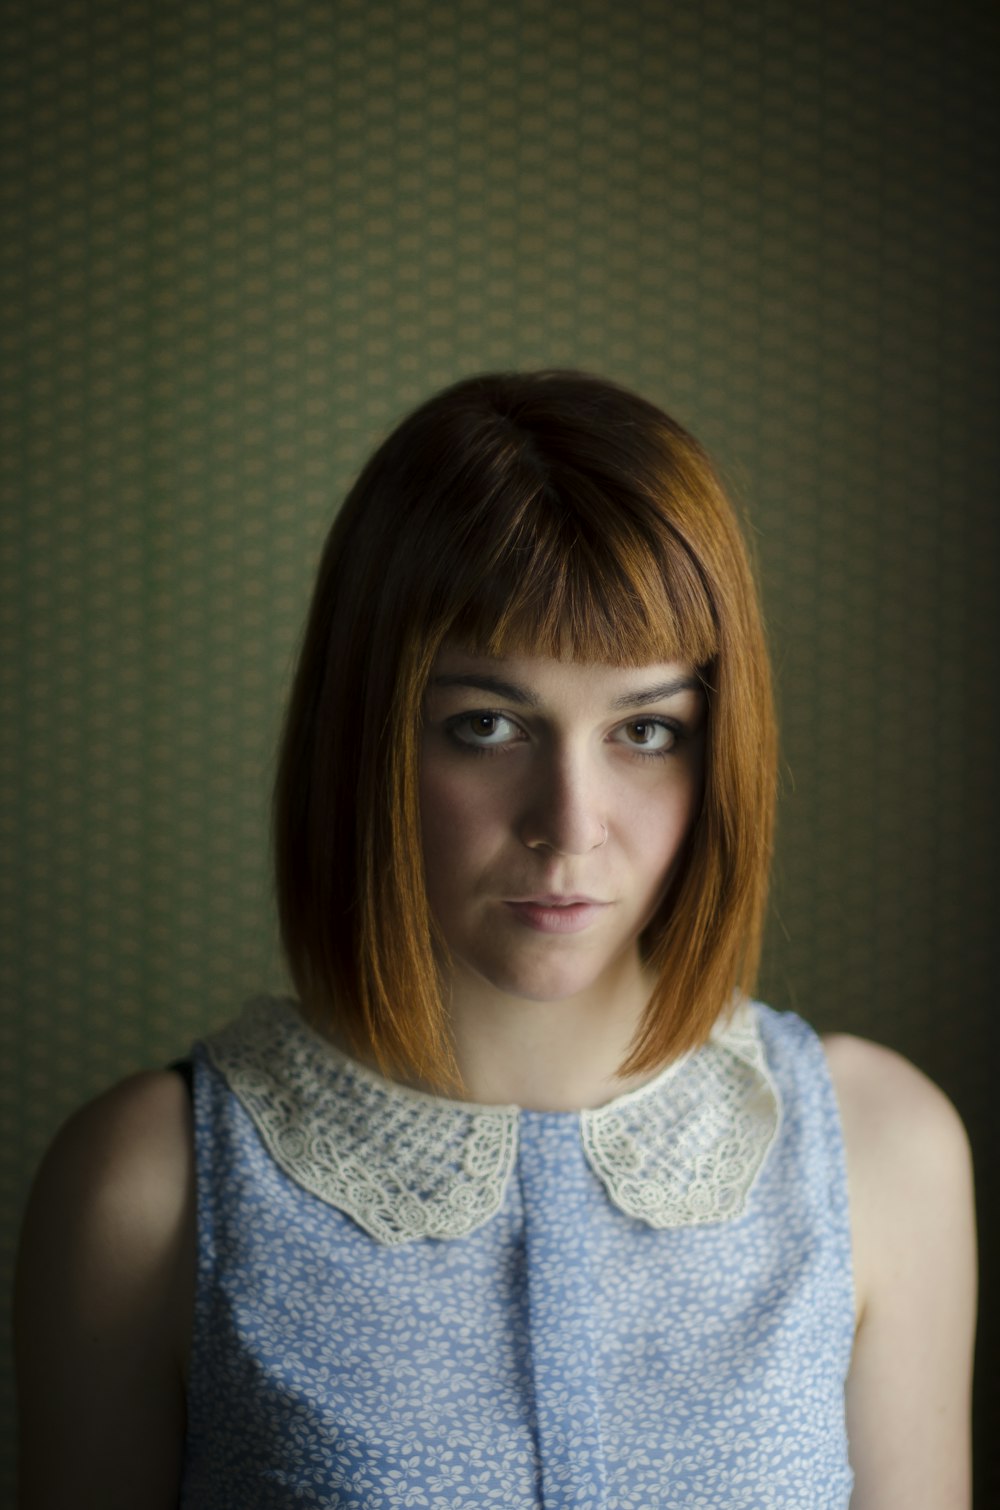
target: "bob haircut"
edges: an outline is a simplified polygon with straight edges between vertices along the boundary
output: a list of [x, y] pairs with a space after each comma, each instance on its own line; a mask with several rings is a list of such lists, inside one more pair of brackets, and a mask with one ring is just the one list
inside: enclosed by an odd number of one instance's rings
[[490, 657], [526, 653], [627, 666], [682, 660], [696, 667], [706, 691], [708, 713], [702, 802], [667, 894], [639, 944], [656, 984], [620, 1074], [649, 1072], [706, 1040], [716, 1019], [752, 986], [759, 955], [772, 836], [776, 748], [769, 665], [755, 586], [735, 514], [701, 445], [656, 406], [610, 382], [573, 371], [473, 376], [432, 397], [399, 425], [367, 463], [336, 518], [323, 553], [284, 729], [273, 808], [277, 898], [284, 950], [307, 1018], [392, 1076], [461, 1089], [439, 974], [445, 951], [431, 917], [424, 884], [417, 785], [422, 704], [433, 662], [446, 638]]

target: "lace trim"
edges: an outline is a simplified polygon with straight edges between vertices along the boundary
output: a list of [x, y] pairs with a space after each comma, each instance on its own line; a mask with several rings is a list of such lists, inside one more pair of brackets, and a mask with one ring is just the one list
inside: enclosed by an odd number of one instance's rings
[[[387, 1080], [344, 1055], [306, 1026], [291, 1001], [262, 997], [248, 1004], [241, 1017], [206, 1040], [206, 1051], [252, 1119], [266, 1147], [286, 1174], [324, 1202], [343, 1211], [381, 1243], [394, 1245], [419, 1238], [460, 1238], [485, 1223], [500, 1207], [517, 1152], [520, 1109], [468, 1104], [416, 1091]], [[656, 1228], [730, 1220], [742, 1212], [778, 1127], [779, 1106], [751, 1008], [743, 1006], [704, 1048], [669, 1067], [651, 1083], [579, 1118], [585, 1155], [618, 1208]]]
[[249, 1003], [241, 1017], [205, 1041], [210, 1056], [246, 1109], [275, 1160], [290, 1177], [321, 1200], [345, 1212], [381, 1243], [392, 1245], [418, 1238], [460, 1238], [487, 1221], [499, 1208], [517, 1153], [518, 1110], [513, 1107], [473, 1107], [403, 1087], [354, 1062], [308, 1028], [290, 1002], [264, 998]]
[[729, 1021], [717, 1029], [706, 1046], [670, 1066], [656, 1081], [599, 1109], [581, 1112], [581, 1133], [588, 1162], [605, 1184], [612, 1201], [623, 1211], [657, 1228], [715, 1223], [741, 1216], [779, 1125], [781, 1104], [769, 1072], [754, 1011], [744, 1002]]

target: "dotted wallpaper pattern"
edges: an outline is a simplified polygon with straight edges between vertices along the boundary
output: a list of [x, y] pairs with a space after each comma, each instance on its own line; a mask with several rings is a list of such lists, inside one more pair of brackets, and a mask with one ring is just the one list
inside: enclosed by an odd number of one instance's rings
[[[0, 12], [0, 633], [0, 1075], [4, 1284], [23, 1192], [45, 1142], [70, 1108], [131, 1068], [166, 1062], [252, 990], [280, 980], [267, 861], [267, 806], [276, 732], [317, 553], [337, 502], [372, 446], [411, 404], [455, 377], [488, 367], [573, 365], [608, 373], [664, 404], [708, 443], [750, 514], [778, 667], [784, 738], [784, 796], [765, 991], [777, 1005], [896, 1044], [947, 1085], [982, 1147], [995, 1097], [997, 383], [996, 11], [984, 4], [881, 0], [862, 6], [530, 0], [495, 1], [24, 0]], [[997, 1349], [996, 1311], [987, 1297], [983, 1346]]]

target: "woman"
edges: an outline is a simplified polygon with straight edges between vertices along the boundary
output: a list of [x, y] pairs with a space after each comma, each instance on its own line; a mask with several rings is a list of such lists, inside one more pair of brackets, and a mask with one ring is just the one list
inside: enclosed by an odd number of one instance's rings
[[657, 408], [611, 384], [574, 373], [473, 378], [432, 399], [401, 425], [370, 461], [336, 520], [323, 558], [286, 725], [275, 803], [276, 894], [297, 1003], [263, 1000], [194, 1052], [193, 1094], [174, 1071], [135, 1076], [71, 1119], [43, 1164], [26, 1221], [17, 1298], [25, 1506], [552, 1505], [557, 1506], [965, 1507], [968, 1503], [968, 1402], [974, 1282], [969, 1160], [959, 1120], [939, 1091], [894, 1053], [850, 1038], [820, 1043], [801, 1020], [751, 1003], [771, 840], [775, 753], [767, 660], [755, 592], [734, 515], [699, 445]]

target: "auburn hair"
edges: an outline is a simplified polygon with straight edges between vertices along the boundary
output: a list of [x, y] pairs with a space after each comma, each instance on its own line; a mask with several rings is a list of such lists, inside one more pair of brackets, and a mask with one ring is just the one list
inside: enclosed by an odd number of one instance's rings
[[639, 943], [656, 984], [620, 1074], [648, 1072], [704, 1042], [719, 1015], [751, 988], [759, 957], [772, 840], [776, 747], [769, 665], [756, 589], [736, 515], [703, 448], [657, 406], [612, 383], [580, 372], [543, 372], [473, 376], [432, 397], [398, 426], [367, 463], [333, 523], [324, 549], [285, 722], [273, 807], [277, 900], [284, 951], [306, 1015], [391, 1075], [459, 1089], [423, 872], [417, 783], [422, 704], [433, 663], [445, 638], [490, 656], [527, 653], [629, 666], [679, 660], [697, 667], [708, 699], [702, 800], [668, 893]]

